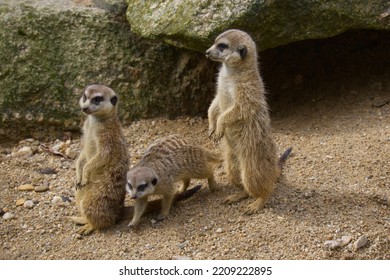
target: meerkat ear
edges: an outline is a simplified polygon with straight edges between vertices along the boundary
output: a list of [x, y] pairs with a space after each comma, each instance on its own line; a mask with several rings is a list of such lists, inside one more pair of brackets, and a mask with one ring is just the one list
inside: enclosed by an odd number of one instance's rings
[[155, 185], [157, 184], [158, 180], [159, 179], [155, 178], [152, 180], [152, 184]]
[[241, 45], [239, 46], [239, 50], [241, 58], [242, 59], [244, 59], [246, 57], [247, 53], [247, 47], [245, 45]]
[[110, 101], [111, 101], [112, 105], [115, 106], [117, 104], [118, 98], [119, 97], [115, 96], [113, 97], [112, 97]]

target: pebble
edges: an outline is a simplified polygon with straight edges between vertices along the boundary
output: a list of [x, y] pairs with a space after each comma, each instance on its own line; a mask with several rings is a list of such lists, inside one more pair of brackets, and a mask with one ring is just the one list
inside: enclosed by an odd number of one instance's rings
[[43, 186], [38, 186], [34, 188], [35, 192], [44, 192], [48, 190], [49, 190], [49, 186], [45, 185], [41, 185]]
[[354, 242], [353, 247], [356, 251], [357, 250], [363, 247], [367, 244], [368, 240], [368, 238], [364, 235], [362, 236], [358, 239], [358, 240]]
[[216, 233], [222, 233], [225, 231], [221, 228], [218, 228], [216, 231]]
[[352, 238], [351, 236], [344, 236], [340, 239], [328, 240], [324, 242], [324, 245], [325, 247], [330, 249], [333, 250], [337, 248], [344, 247], [346, 246], [351, 242]]
[[16, 202], [16, 206], [20, 206], [24, 204], [26, 200], [27, 199], [22, 198], [20, 200], [19, 198]]
[[30, 200], [26, 200], [23, 205], [25, 208], [31, 209], [35, 206], [34, 202]]
[[26, 146], [21, 148], [18, 151], [11, 153], [11, 156], [14, 157], [31, 156], [33, 153], [32, 149], [31, 148], [31, 147]]
[[4, 220], [10, 220], [14, 218], [15, 216], [15, 215], [9, 212], [8, 212], [4, 214], [3, 217]]
[[341, 239], [341, 246], [343, 246], [343, 247], [347, 245], [352, 241], [352, 237], [350, 236], [343, 236]]
[[63, 205], [63, 202], [62, 197], [58, 196], [54, 196], [51, 202], [53, 205]]
[[34, 186], [30, 184], [25, 184], [18, 187], [19, 192], [20, 191], [32, 191], [34, 190]]
[[48, 175], [53, 174], [57, 174], [57, 171], [55, 169], [51, 168], [41, 168], [43, 169], [39, 169], [38, 172], [42, 174]]
[[324, 242], [324, 246], [327, 248], [331, 249], [331, 250], [341, 247], [341, 240], [328, 240]]

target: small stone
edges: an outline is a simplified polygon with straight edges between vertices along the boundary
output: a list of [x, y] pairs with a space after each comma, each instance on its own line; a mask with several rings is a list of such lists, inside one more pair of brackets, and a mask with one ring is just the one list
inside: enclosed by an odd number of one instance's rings
[[44, 192], [48, 190], [49, 190], [49, 186], [45, 185], [41, 185], [43, 186], [38, 186], [34, 188], [35, 192]]
[[363, 247], [367, 244], [368, 240], [368, 238], [364, 235], [362, 236], [353, 244], [353, 248], [356, 250], [357, 250]]
[[48, 175], [53, 174], [57, 174], [57, 171], [55, 169], [51, 168], [41, 168], [43, 169], [39, 169], [38, 172], [42, 174]]
[[16, 216], [13, 214], [8, 212], [4, 214], [3, 217], [4, 220], [10, 220], [14, 218]]
[[352, 241], [352, 237], [350, 236], [343, 236], [341, 239], [341, 244], [339, 244], [343, 247], [344, 247], [350, 243]]
[[31, 148], [31, 147], [26, 146], [21, 148], [17, 151], [12, 153], [11, 156], [16, 157], [26, 156], [30, 156], [34, 153], [33, 152]]
[[53, 205], [62, 205], [63, 203], [63, 201], [61, 197], [59, 196], [54, 196], [51, 202]]
[[225, 231], [221, 228], [218, 228], [216, 231], [216, 233], [222, 233]]
[[30, 200], [26, 200], [23, 205], [25, 208], [31, 209], [35, 206], [34, 202]]
[[19, 192], [20, 191], [32, 191], [34, 190], [34, 186], [30, 184], [25, 184], [18, 187]]
[[20, 200], [19, 198], [16, 202], [16, 206], [20, 206], [24, 204], [26, 200], [27, 199], [22, 198]]
[[78, 152], [70, 148], [67, 148], [65, 151], [65, 156], [70, 159], [74, 159], [78, 156]]
[[61, 196], [62, 200], [62, 201], [66, 203], [67, 202], [71, 203], [72, 202], [70, 198], [65, 196]]
[[324, 245], [325, 247], [330, 249], [333, 250], [340, 247], [341, 245], [341, 240], [328, 240], [324, 242]]

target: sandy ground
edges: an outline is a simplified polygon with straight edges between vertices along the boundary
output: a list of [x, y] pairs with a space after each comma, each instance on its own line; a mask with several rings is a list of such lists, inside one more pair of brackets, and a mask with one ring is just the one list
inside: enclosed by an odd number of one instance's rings
[[[172, 210], [169, 218], [159, 224], [154, 222], [154, 215], [145, 216], [138, 230], [129, 230], [127, 221], [123, 221], [113, 228], [84, 237], [77, 234], [77, 226], [66, 220], [65, 216], [77, 214], [77, 210], [74, 202], [75, 161], [46, 151], [42, 146], [68, 148], [67, 155], [74, 157], [79, 151], [79, 137], [75, 134], [70, 141], [65, 142], [69, 134], [65, 134], [61, 142], [42, 142], [26, 139], [20, 142], [0, 145], [0, 212], [0, 259], [253, 259], [390, 259], [390, 75], [382, 75], [351, 83], [337, 83], [327, 86], [321, 86], [305, 95], [289, 98], [288, 102], [273, 104], [272, 120], [274, 137], [280, 152], [289, 146], [293, 146], [293, 152], [286, 165], [282, 182], [278, 184], [275, 192], [260, 212], [251, 216], [243, 216], [243, 210], [252, 200], [246, 200], [233, 205], [221, 204], [224, 197], [238, 190], [229, 185], [221, 166], [215, 171], [218, 184], [216, 192], [210, 193], [205, 180], [193, 180], [193, 185], [201, 183], [203, 188], [189, 200], [178, 203]], [[172, 133], [182, 134], [192, 142], [212, 148], [214, 144], [207, 138], [207, 119], [183, 117], [175, 120], [158, 119], [138, 121], [124, 128], [132, 158], [135, 163], [147, 145], [156, 138]], [[43, 192], [17, 190], [23, 184], [46, 188]], [[23, 155], [18, 151], [24, 147], [30, 147], [33, 154]], [[126, 204], [133, 204], [127, 197]]]

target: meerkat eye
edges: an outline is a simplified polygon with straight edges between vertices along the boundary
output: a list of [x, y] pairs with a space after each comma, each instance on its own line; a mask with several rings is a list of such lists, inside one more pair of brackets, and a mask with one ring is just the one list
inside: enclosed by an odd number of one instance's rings
[[221, 51], [222, 51], [228, 48], [228, 45], [224, 43], [219, 43], [217, 46], [217, 48]]
[[115, 106], [118, 100], [118, 98], [119, 97], [116, 96], [112, 97], [110, 101], [113, 106]]
[[104, 97], [102, 96], [97, 96], [93, 98], [92, 98], [91, 102], [96, 105], [100, 105], [98, 104], [104, 100]]
[[156, 185], [158, 180], [156, 179], [158, 178], [154, 178], [152, 181], [152, 184], [155, 185]]
[[140, 191], [144, 191], [147, 187], [149, 185], [145, 184], [142, 184], [138, 186], [137, 190]]
[[131, 190], [133, 189], [133, 186], [129, 183], [127, 183], [128, 188]]

